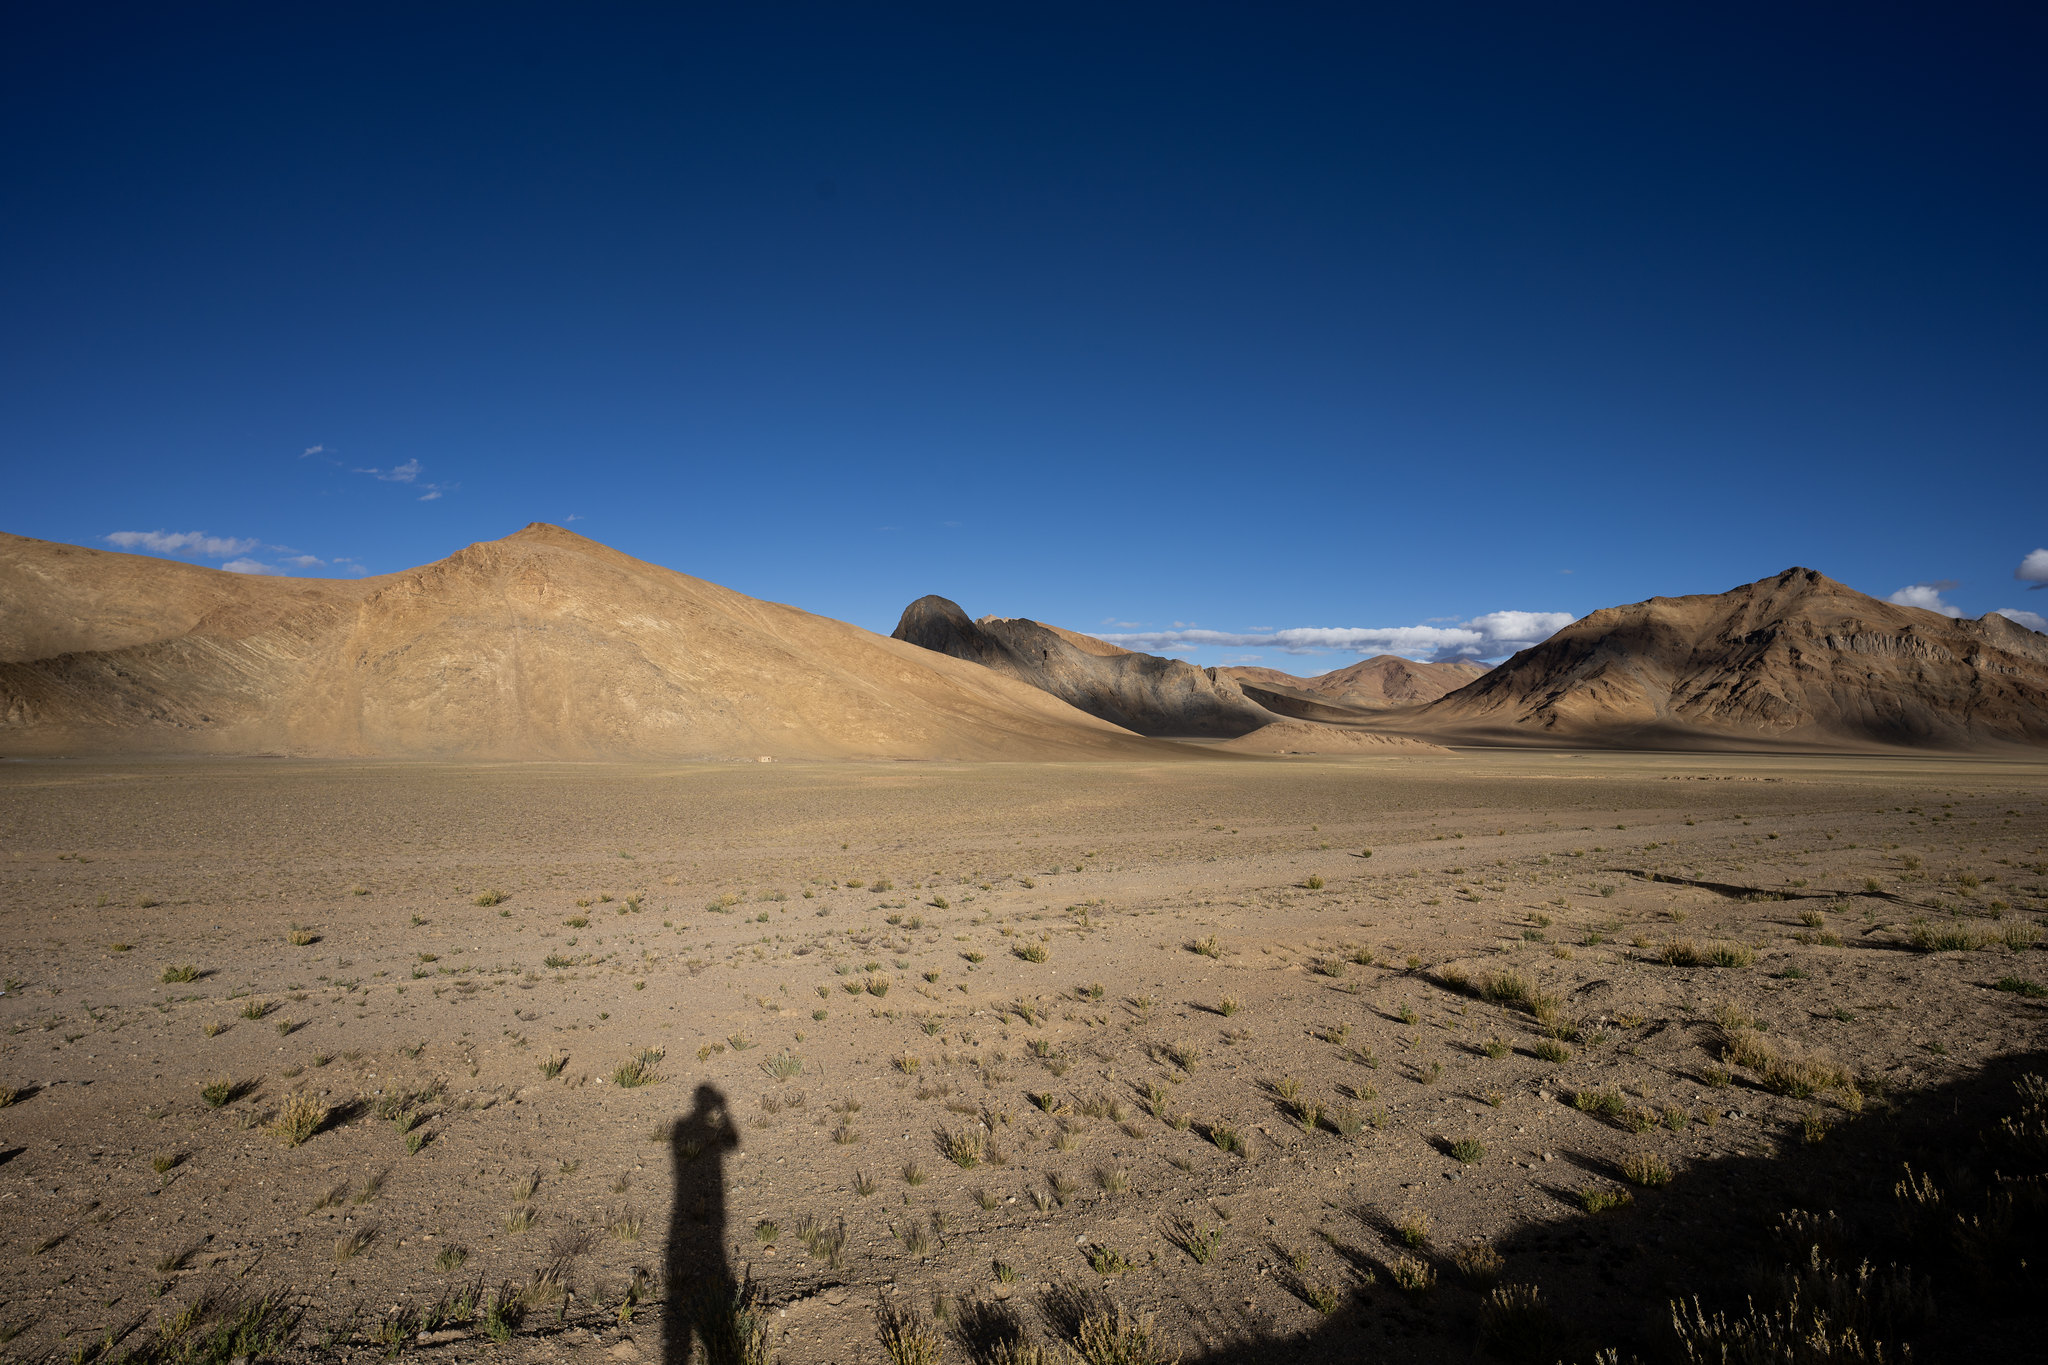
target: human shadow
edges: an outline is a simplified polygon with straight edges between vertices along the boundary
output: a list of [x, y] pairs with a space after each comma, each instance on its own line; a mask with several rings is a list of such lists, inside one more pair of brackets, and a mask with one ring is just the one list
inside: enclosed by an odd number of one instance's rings
[[688, 1365], [695, 1340], [707, 1365], [727, 1365], [741, 1359], [743, 1338], [752, 1326], [749, 1288], [736, 1278], [726, 1253], [725, 1153], [739, 1144], [725, 1095], [711, 1084], [700, 1084], [694, 1093], [692, 1109], [674, 1123], [670, 1135], [673, 1194], [664, 1260], [663, 1365]]

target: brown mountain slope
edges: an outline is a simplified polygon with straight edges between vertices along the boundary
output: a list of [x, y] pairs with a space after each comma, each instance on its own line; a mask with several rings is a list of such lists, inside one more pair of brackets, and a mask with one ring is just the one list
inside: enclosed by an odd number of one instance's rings
[[647, 564], [556, 527], [537, 523], [503, 540], [477, 544], [433, 565], [359, 582], [259, 578], [0, 535], [0, 751], [15, 753], [275, 752], [329, 755], [545, 757], [838, 756], [1061, 758], [1155, 754], [1153, 747], [1036, 689], [859, 629]]
[[1379, 711], [1428, 703], [1463, 687], [1487, 671], [1486, 665], [1468, 661], [1424, 663], [1384, 653], [1314, 677], [1299, 677], [1274, 669], [1234, 665], [1215, 670], [1236, 678], [1240, 684], [1308, 695], [1323, 701], [1356, 710]]
[[1664, 598], [1594, 612], [1465, 687], [1397, 721], [1402, 732], [1461, 739], [1547, 740], [1624, 747], [1767, 744], [1844, 748], [1895, 746], [1965, 749], [2048, 743], [2048, 638], [1995, 615], [1963, 621], [1870, 598], [1809, 569], [1796, 568], [1722, 594]]
[[893, 637], [935, 652], [982, 665], [988, 670], [1044, 690], [1081, 710], [1139, 734], [1164, 737], [1236, 737], [1282, 718], [1247, 698], [1234, 681], [1180, 660], [1127, 651], [1092, 638], [1030, 620], [987, 617], [972, 621], [956, 603], [931, 594], [907, 606]]

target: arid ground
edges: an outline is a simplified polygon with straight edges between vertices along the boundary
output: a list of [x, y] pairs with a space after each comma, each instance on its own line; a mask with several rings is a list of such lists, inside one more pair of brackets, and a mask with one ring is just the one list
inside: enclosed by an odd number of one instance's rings
[[1804, 1190], [1913, 1205], [1910, 1136], [1953, 1124], [1953, 1168], [1912, 1170], [1958, 1218], [1984, 1132], [2015, 1109], [2014, 1072], [2045, 1045], [2048, 764], [1962, 759], [1461, 752], [1454, 756], [1053, 765], [912, 763], [450, 765], [289, 761], [15, 762], [0, 765], [0, 1087], [0, 1352], [24, 1360], [141, 1356], [219, 1319], [257, 1325], [218, 1353], [407, 1353], [514, 1360], [661, 1359], [665, 1285], [751, 1273], [768, 1350], [785, 1362], [882, 1360], [877, 1306], [930, 1318], [944, 1357], [963, 1361], [1073, 1334], [1091, 1309], [1120, 1303], [1169, 1354], [1253, 1357], [1276, 1338], [1347, 1359], [1668, 1355], [1675, 1297], [1737, 1310], [1771, 1228], [1853, 1266]]

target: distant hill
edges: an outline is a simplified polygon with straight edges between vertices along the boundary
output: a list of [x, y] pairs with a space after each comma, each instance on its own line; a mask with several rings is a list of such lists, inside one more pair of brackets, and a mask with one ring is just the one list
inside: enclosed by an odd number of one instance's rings
[[1087, 713], [1144, 736], [1229, 738], [1244, 735], [1284, 717], [1250, 700], [1235, 682], [1180, 660], [1127, 651], [1091, 637], [1026, 619], [986, 617], [974, 621], [951, 600], [931, 594], [907, 606], [893, 634], [894, 638], [942, 654], [980, 664], [991, 671], [1038, 688]]
[[1393, 722], [1405, 733], [1466, 740], [1547, 741], [1630, 747], [1768, 744], [1842, 748], [1907, 746], [1959, 750], [2048, 743], [2048, 638], [1994, 614], [1962, 620], [1869, 597], [1809, 569], [1795, 569], [1719, 594], [1664, 598], [1594, 612], [1457, 691]]
[[1380, 711], [1428, 703], [1462, 687], [1487, 672], [1487, 665], [1470, 661], [1423, 663], [1384, 653], [1334, 671], [1310, 677], [1298, 677], [1271, 668], [1226, 665], [1214, 671], [1236, 679], [1241, 687], [1267, 689], [1283, 694], [1292, 694], [1359, 711]]
[[1013, 679], [784, 605], [769, 603], [632, 558], [555, 526], [536, 523], [505, 539], [477, 544], [423, 568], [357, 581], [256, 577], [0, 534], [0, 753], [238, 753], [535, 758], [632, 757], [838, 757], [1073, 758], [1157, 755], [1160, 748]]

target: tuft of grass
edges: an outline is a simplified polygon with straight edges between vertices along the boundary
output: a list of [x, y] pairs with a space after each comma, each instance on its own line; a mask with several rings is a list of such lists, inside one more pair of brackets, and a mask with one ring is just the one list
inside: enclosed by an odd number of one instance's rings
[[1632, 1196], [1627, 1190], [1590, 1185], [1580, 1189], [1576, 1194], [1580, 1205], [1589, 1214], [1598, 1214], [1626, 1206], [1632, 1202]]
[[2008, 975], [1995, 982], [1995, 989], [2027, 998], [2039, 998], [2048, 997], [2048, 989], [2031, 980], [2012, 975]]
[[1224, 1232], [1223, 1227], [1200, 1225], [1183, 1216], [1174, 1219], [1166, 1229], [1167, 1240], [1197, 1264], [1206, 1265], [1213, 1259], [1220, 1247]]
[[1746, 968], [1756, 960], [1754, 950], [1743, 944], [1731, 941], [1724, 941], [1710, 945], [1706, 954], [1706, 961], [1711, 965], [1722, 968]]
[[2001, 941], [1998, 936], [1968, 927], [1959, 925], [1936, 929], [1923, 924], [1913, 926], [1908, 939], [1915, 949], [1924, 952], [1974, 951], [1988, 946], [1992, 943]]
[[663, 1079], [656, 1068], [664, 1053], [661, 1048], [648, 1048], [641, 1051], [615, 1068], [612, 1078], [613, 1083], [622, 1088], [637, 1088], [657, 1083]]
[[939, 1332], [915, 1302], [899, 1303], [885, 1301], [876, 1308], [878, 1337], [891, 1365], [939, 1365], [943, 1340]]
[[1479, 996], [1488, 1002], [1507, 1006], [1526, 1007], [1538, 992], [1532, 980], [1519, 972], [1505, 971], [1491, 974], [1482, 979], [1479, 988]]
[[1092, 1269], [1099, 1275], [1123, 1274], [1131, 1268], [1132, 1263], [1119, 1250], [1096, 1242], [1086, 1248], [1087, 1259]]
[[1477, 1138], [1468, 1137], [1454, 1140], [1448, 1143], [1446, 1151], [1455, 1159], [1464, 1164], [1474, 1164], [1480, 1162], [1486, 1154], [1485, 1142]]
[[336, 1239], [333, 1249], [333, 1258], [337, 1263], [350, 1261], [367, 1249], [376, 1240], [379, 1230], [376, 1224], [365, 1224], [349, 1230]]
[[1220, 943], [1216, 935], [1210, 934], [1191, 941], [1186, 946], [1189, 951], [1214, 959], [1220, 959], [1221, 953]]
[[940, 1131], [937, 1136], [941, 1152], [957, 1166], [963, 1169], [973, 1169], [981, 1163], [985, 1152], [985, 1140], [982, 1133], [972, 1128], [956, 1132]]
[[551, 1054], [539, 1064], [539, 1068], [545, 1079], [554, 1079], [561, 1074], [566, 1065], [567, 1057], [559, 1054]]
[[1068, 1350], [1085, 1365], [1173, 1365], [1178, 1358], [1160, 1337], [1150, 1314], [1131, 1314], [1121, 1303], [1108, 1306], [1093, 1304], [1077, 1317]]
[[1648, 1151], [1638, 1151], [1625, 1156], [1620, 1164], [1621, 1173], [1633, 1183], [1647, 1188], [1658, 1187], [1669, 1183], [1672, 1177], [1671, 1169], [1659, 1154]]
[[481, 892], [474, 899], [472, 903], [480, 907], [488, 907], [497, 906], [507, 899], [506, 895], [498, 890], [493, 889]]
[[1544, 1300], [1541, 1291], [1531, 1284], [1506, 1284], [1493, 1289], [1480, 1309], [1480, 1339], [1490, 1353], [1512, 1360], [1558, 1360], [1567, 1342], [1568, 1332]]
[[1534, 1055], [1540, 1059], [1555, 1064], [1560, 1064], [1570, 1061], [1573, 1054], [1570, 1049], [1555, 1039], [1546, 1038], [1538, 1041], [1532, 1048]]
[[1575, 1091], [1572, 1101], [1574, 1107], [1582, 1112], [1606, 1119], [1617, 1119], [1627, 1112], [1629, 1105], [1619, 1093], [1590, 1089]]
[[302, 1145], [319, 1132], [326, 1122], [331, 1110], [324, 1101], [304, 1090], [295, 1090], [286, 1097], [270, 1127], [270, 1131], [287, 1146], [292, 1147]]
[[1476, 1239], [1461, 1244], [1453, 1251], [1452, 1260], [1460, 1275], [1467, 1283], [1476, 1288], [1487, 1288], [1497, 1280], [1504, 1267], [1504, 1261], [1498, 1251], [1485, 1241]]
[[164, 967], [160, 979], [165, 984], [181, 984], [195, 981], [199, 976], [199, 969], [190, 963]]
[[1014, 955], [1022, 960], [1036, 964], [1045, 963], [1049, 957], [1049, 949], [1043, 941], [1034, 940], [1013, 948]]
[[1417, 1299], [1423, 1297], [1435, 1288], [1436, 1276], [1434, 1268], [1426, 1261], [1416, 1257], [1402, 1256], [1394, 1259], [1387, 1267], [1397, 1286]]

